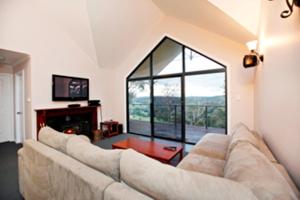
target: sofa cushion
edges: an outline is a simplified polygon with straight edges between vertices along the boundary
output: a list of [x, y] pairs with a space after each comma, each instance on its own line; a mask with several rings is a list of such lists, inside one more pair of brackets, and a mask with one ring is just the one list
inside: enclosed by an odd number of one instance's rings
[[231, 135], [231, 139], [228, 150], [227, 154], [228, 156], [231, 150], [240, 142], [246, 142], [250, 143], [256, 147], [259, 150], [272, 162], [277, 162], [277, 161], [273, 155], [263, 139], [263, 137], [255, 131], [251, 131], [247, 126], [242, 123], [238, 123], [235, 127], [233, 132]]
[[259, 149], [267, 158], [270, 162], [277, 163], [277, 160], [276, 159], [272, 153], [267, 145], [263, 139], [264, 138], [260, 138]]
[[23, 173], [22, 187], [25, 199], [62, 199], [66, 200], [83, 199], [102, 199], [105, 189], [115, 181], [113, 179], [96, 170], [95, 170], [63, 153], [34, 140], [28, 140], [24, 142], [22, 155], [23, 163]]
[[218, 176], [222, 177], [223, 175], [224, 168], [225, 164], [225, 161], [220, 159], [214, 158], [196, 154], [191, 154], [190, 152], [177, 166], [177, 167], [183, 169], [196, 172], [199, 172], [212, 175], [214, 176]]
[[74, 138], [69, 139], [66, 146], [67, 154], [78, 160], [95, 169], [100, 171], [116, 180], [119, 180], [119, 172], [120, 164], [119, 166], [120, 157], [122, 150], [106, 150], [99, 147], [88, 142], [77, 137], [72, 137]]
[[114, 182], [113, 184], [109, 185], [106, 189], [104, 193], [104, 200], [153, 200], [153, 199], [145, 195], [130, 187], [124, 183]]
[[245, 129], [250, 131], [250, 130], [244, 123], [240, 122], [235, 125], [234, 126], [232, 129], [232, 131], [230, 135], [231, 136], [232, 136], [241, 129]]
[[277, 167], [276, 168], [282, 175], [288, 183], [289, 184], [291, 188], [294, 192], [298, 198], [299, 200], [300, 198], [300, 193], [295, 184], [294, 183], [286, 170], [283, 165], [277, 163], [273, 163], [273, 166]]
[[234, 149], [237, 144], [242, 143], [249, 143], [251, 144], [258, 149], [259, 149], [260, 145], [260, 141], [246, 126], [242, 125], [240, 125], [231, 136], [231, 138], [228, 149], [227, 154], [227, 159], [229, 154], [230, 156], [230, 152]]
[[43, 127], [39, 132], [39, 142], [40, 142], [57, 150], [61, 152], [66, 153], [66, 146], [67, 142], [70, 138], [74, 136], [75, 135], [72, 135], [64, 134], [53, 129], [49, 127]]
[[208, 133], [194, 146], [190, 152], [192, 154], [197, 154], [224, 160], [226, 156], [228, 146], [230, 139], [231, 138], [227, 135], [212, 133]]
[[268, 159], [257, 149], [253, 145], [245, 142], [237, 144], [230, 154], [225, 166], [224, 177], [241, 183], [251, 189], [256, 196], [260, 199], [298, 199], [294, 193], [286, 181], [280, 173], [276, 169]]
[[159, 162], [143, 155], [133, 150], [130, 149], [123, 152], [121, 157], [120, 166], [121, 180], [131, 187], [155, 199], [174, 200], [180, 200], [184, 199], [195, 200], [203, 199], [210, 200], [226, 199], [237, 200], [257, 199], [249, 189], [238, 183], [222, 178], [200, 173], [193, 172], [173, 167]]

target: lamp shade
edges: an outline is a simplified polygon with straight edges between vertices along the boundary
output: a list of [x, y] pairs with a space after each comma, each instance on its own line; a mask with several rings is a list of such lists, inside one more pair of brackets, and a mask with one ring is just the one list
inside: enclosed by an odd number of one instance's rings
[[257, 48], [257, 40], [252, 40], [254, 41], [250, 41], [246, 43], [247, 46], [250, 51], [252, 50], [256, 50]]
[[258, 65], [259, 63], [258, 57], [255, 55], [251, 55], [251, 54], [249, 55], [245, 55], [243, 59], [243, 65], [245, 68], [254, 67]]

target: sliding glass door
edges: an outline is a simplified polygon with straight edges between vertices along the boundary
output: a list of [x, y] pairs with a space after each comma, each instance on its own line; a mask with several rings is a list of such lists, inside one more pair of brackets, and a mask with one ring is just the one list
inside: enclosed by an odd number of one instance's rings
[[189, 143], [195, 143], [201, 139], [206, 133], [210, 132], [226, 134], [227, 124], [226, 81], [226, 69], [224, 65], [171, 39], [166, 37], [153, 50], [134, 70], [127, 78], [127, 122], [128, 132], [153, 137], [164, 138]]
[[191, 143], [195, 143], [201, 139], [208, 132], [226, 134], [226, 115], [225, 82], [225, 72], [220, 73], [214, 73], [195, 75], [189, 75], [185, 77], [185, 141]]
[[129, 117], [129, 132], [136, 133], [144, 135], [151, 136], [151, 128], [150, 119], [151, 115], [150, 110], [150, 81], [148, 80], [140, 80], [138, 81], [132, 81], [128, 82], [128, 95]]
[[153, 89], [154, 93], [153, 98], [153, 103], [154, 111], [153, 115], [154, 119], [154, 136], [159, 137], [177, 140], [182, 140], [182, 129], [181, 124], [182, 126], [181, 95], [181, 78], [176, 77], [174, 78], [163, 78], [154, 80]]

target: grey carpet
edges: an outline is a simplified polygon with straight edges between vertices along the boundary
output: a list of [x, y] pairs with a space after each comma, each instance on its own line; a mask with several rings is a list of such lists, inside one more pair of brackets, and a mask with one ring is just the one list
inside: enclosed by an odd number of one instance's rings
[[0, 199], [7, 200], [16, 200], [23, 199], [19, 192], [18, 179], [18, 170], [17, 157], [17, 153], [18, 149], [22, 147], [22, 145], [11, 142], [7, 142], [3, 143], [0, 143], [0, 195]]

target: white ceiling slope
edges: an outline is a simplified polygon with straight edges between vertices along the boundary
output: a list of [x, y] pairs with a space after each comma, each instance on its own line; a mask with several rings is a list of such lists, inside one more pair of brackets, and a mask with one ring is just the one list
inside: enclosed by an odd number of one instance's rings
[[87, 11], [89, 16], [92, 33], [97, 56], [100, 67], [106, 67], [110, 68], [117, 67], [123, 62], [142, 39], [159, 23], [163, 16], [162, 12], [149, 0], [87, 0]]
[[[187, 1], [179, 0], [152, 0], [165, 14], [179, 19], [195, 25], [201, 28], [206, 29], [215, 33], [226, 37], [234, 41], [244, 44], [247, 42], [256, 38], [255, 34], [246, 29], [239, 23], [220, 9], [208, 1], [206, 0], [191, 0]], [[239, 4], [244, 4], [240, 0], [238, 7], [239, 9]], [[214, 2], [217, 3], [217, 1]]]
[[245, 28], [249, 31], [255, 35], [259, 34], [258, 33], [258, 29], [261, 10], [261, 0], [242, 1], [240, 0], [207, 0], [209, 1], [235, 20]]
[[[93, 41], [95, 47], [97, 60], [100, 67], [111, 68], [120, 67], [127, 58], [142, 40], [155, 29], [163, 19], [172, 18], [178, 19], [227, 38], [238, 43], [243, 44], [256, 38], [255, 33], [256, 25], [255, 20], [249, 20], [249, 5], [253, 8], [256, 4], [247, 3], [245, 4], [236, 0], [225, 0], [190, 0], [186, 1], [182, 0], [94, 0], [85, 0]], [[247, 29], [244, 27], [251, 27], [251, 29]], [[252, 0], [256, 2], [261, 0]], [[229, 16], [230, 13], [234, 15]]]

